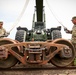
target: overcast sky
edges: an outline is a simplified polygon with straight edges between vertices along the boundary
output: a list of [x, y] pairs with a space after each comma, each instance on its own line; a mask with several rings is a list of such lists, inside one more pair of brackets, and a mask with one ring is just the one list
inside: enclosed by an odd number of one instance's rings
[[[60, 22], [69, 29], [71, 30], [73, 25], [71, 21], [71, 18], [74, 16], [76, 16], [76, 0], [44, 0], [45, 11], [46, 17], [46, 27], [48, 28], [60, 26], [62, 25], [58, 23]], [[26, 1], [27, 0], [0, 0], [0, 20], [4, 22], [4, 27], [7, 31], [11, 31], [10, 30], [12, 27], [14, 23], [20, 14], [23, 8]], [[26, 27], [29, 29], [31, 29], [32, 25], [33, 15], [35, 3], [35, 0], [29, 0], [29, 2], [24, 14], [23, 15], [17, 26], [13, 27], [15, 28], [10, 32], [9, 38], [10, 38], [14, 39], [15, 37], [16, 32], [16, 28], [19, 26]], [[67, 35], [63, 30], [63, 26], [61, 32], [62, 32], [62, 36], [63, 38], [70, 39], [71, 37], [71, 35], [69, 34]], [[58, 21], [56, 20], [57, 17]], [[50, 10], [51, 8], [52, 12]], [[53, 16], [54, 13], [55, 16]], [[52, 13], [53, 11], [53, 14]], [[55, 17], [56, 15], [56, 18]]]

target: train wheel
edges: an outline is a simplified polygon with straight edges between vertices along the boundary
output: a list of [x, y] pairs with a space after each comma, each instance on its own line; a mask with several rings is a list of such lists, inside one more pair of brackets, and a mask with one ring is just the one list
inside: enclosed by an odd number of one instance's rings
[[[14, 56], [9, 53], [7, 58], [5, 59], [0, 59], [0, 68], [9, 68], [15, 65], [18, 61]], [[17, 42], [7, 38], [2, 38], [4, 39], [0, 39], [0, 47], [2, 45], [9, 44], [13, 44], [14, 43], [15, 44]], [[17, 47], [14, 47], [11, 49], [15, 51], [18, 52], [18, 48]]]
[[54, 43], [63, 44], [69, 46], [72, 52], [72, 57], [68, 58], [62, 58], [58, 55], [60, 54], [56, 54], [51, 60], [51, 63], [58, 67], [65, 67], [69, 65], [74, 61], [75, 55], [75, 51], [73, 45], [72, 46], [71, 42], [68, 41], [63, 39], [55, 39], [57, 40], [53, 41]]

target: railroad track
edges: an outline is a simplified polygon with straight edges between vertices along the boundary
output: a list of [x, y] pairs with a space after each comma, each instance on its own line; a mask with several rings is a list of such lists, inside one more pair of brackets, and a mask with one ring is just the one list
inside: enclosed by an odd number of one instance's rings
[[66, 70], [70, 69], [68, 70], [76, 69], [76, 67], [74, 67], [70, 66], [70, 67], [61, 68], [53, 67], [40, 67], [36, 68], [38, 67], [34, 68], [33, 67], [25, 68], [27, 67], [23, 68], [14, 68], [16, 67], [12, 68], [4, 69], [0, 68], [0, 71], [17, 71], [18, 70], [22, 71], [26, 70], [24, 71], [36, 70]]
[[76, 73], [76, 67], [74, 66], [71, 67], [71, 66], [64, 68], [58, 68], [54, 66], [49, 67], [51, 66], [50, 65], [40, 66], [37, 67], [37, 66], [32, 67], [28, 66], [24, 67], [26, 66], [20, 65], [22, 66], [17, 66], [7, 69], [0, 69], [0, 75], [75, 75]]
[[9, 69], [5, 68], [6, 69], [0, 68], [0, 71], [6, 71], [19, 70], [63, 70], [72, 69], [76, 69], [76, 66], [72, 66], [64, 67], [63, 68], [57, 67], [51, 64], [47, 64], [42, 66], [31, 65], [33, 66], [29, 65], [31, 66], [27, 66], [20, 64], [22, 65], [16, 65], [15, 67], [7, 68]]

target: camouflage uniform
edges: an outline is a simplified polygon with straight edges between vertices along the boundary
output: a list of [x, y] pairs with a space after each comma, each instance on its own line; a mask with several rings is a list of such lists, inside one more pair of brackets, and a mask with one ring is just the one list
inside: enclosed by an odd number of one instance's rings
[[76, 43], [76, 25], [74, 25], [72, 29], [72, 41], [71, 39], [72, 43]]
[[72, 19], [72, 22], [74, 25], [72, 29], [72, 40], [71, 40], [75, 48], [76, 51], [76, 17], [75, 15]]
[[75, 58], [73, 64], [74, 65], [76, 66], [76, 25], [74, 25], [72, 29], [72, 39], [71, 39], [73, 46], [74, 44], [75, 52]]
[[3, 28], [1, 28], [0, 31], [0, 35], [4, 35], [6, 32], [7, 31]]
[[71, 41], [75, 48], [76, 51], [76, 25], [74, 25], [72, 29], [72, 36]]
[[[6, 35], [6, 31], [3, 27], [1, 28], [0, 29], [0, 36], [5, 35]], [[0, 38], [2, 38], [1, 36]]]
[[3, 21], [0, 21], [0, 38], [5, 37], [9, 36], [8, 35], [6, 31], [3, 27]]

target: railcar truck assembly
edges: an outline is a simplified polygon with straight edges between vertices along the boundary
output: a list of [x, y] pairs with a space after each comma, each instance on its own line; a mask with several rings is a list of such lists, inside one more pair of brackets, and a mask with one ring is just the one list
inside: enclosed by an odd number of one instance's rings
[[58, 67], [66, 67], [71, 64], [74, 60], [75, 56], [75, 51], [73, 46], [71, 42], [65, 39], [62, 39], [61, 32], [61, 27], [59, 26], [55, 28], [52, 28], [46, 29], [46, 24], [45, 13], [44, 9], [46, 8], [43, 5], [43, 0], [36, 0], [35, 13], [33, 15], [33, 19], [32, 28], [33, 29], [29, 30], [25, 27], [18, 27], [17, 30], [15, 37], [15, 40], [14, 40], [7, 38], [1, 38], [0, 41], [0, 68], [9, 68], [16, 65], [19, 62], [26, 66], [27, 65], [44, 65], [48, 63], [52, 63], [54, 65]]

